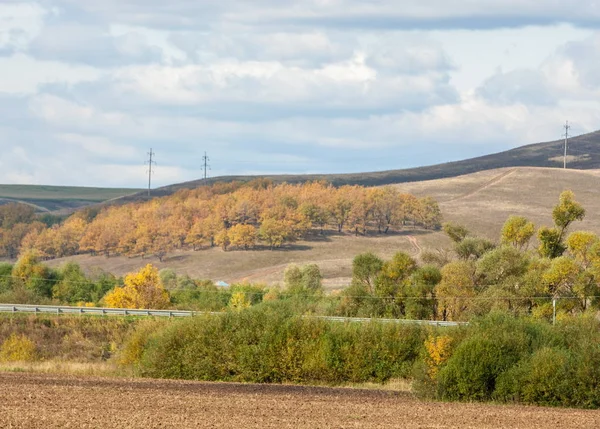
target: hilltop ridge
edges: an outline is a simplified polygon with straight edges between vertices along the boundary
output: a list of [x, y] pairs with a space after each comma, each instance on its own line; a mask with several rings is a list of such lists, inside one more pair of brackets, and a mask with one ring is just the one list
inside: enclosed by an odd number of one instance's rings
[[[468, 159], [414, 168], [360, 173], [334, 174], [276, 175], [246, 176], [225, 176], [210, 178], [205, 181], [202, 179], [175, 184], [152, 190], [153, 197], [169, 195], [182, 189], [192, 189], [205, 184], [210, 184], [218, 182], [247, 181], [259, 178], [267, 178], [277, 182], [299, 183], [308, 181], [325, 180], [336, 186], [349, 185], [377, 186], [410, 182], [416, 182], [454, 177], [489, 170], [508, 167], [533, 167], [558, 168], [563, 166], [564, 140], [553, 141], [531, 144], [500, 152]], [[600, 130], [590, 133], [581, 135], [569, 139], [569, 154], [567, 158], [569, 168], [579, 170], [600, 169]], [[126, 202], [149, 198], [141, 192], [119, 199]]]

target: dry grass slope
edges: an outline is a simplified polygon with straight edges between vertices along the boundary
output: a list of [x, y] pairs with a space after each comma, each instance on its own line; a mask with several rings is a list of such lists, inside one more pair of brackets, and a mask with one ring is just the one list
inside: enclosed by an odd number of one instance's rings
[[496, 239], [505, 220], [511, 215], [522, 215], [535, 222], [537, 226], [542, 225], [552, 225], [551, 215], [552, 207], [557, 204], [560, 193], [568, 188], [574, 192], [578, 201], [583, 204], [587, 211], [585, 221], [574, 224], [573, 228], [600, 232], [600, 170], [572, 170], [526, 167], [491, 170], [452, 178], [401, 184], [396, 186], [403, 191], [420, 196], [428, 195], [434, 197], [440, 204], [445, 219], [462, 223], [475, 232]]

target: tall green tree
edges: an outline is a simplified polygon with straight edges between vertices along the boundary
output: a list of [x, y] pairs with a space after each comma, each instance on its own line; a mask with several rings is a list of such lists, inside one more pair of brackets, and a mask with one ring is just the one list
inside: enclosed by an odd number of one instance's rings
[[552, 213], [552, 217], [554, 222], [554, 227], [541, 227], [538, 231], [538, 238], [540, 242], [539, 251], [542, 256], [552, 258], [560, 257], [566, 249], [564, 242], [565, 234], [568, 228], [574, 221], [581, 220], [585, 217], [585, 209], [576, 201], [573, 191], [568, 190], [561, 193], [559, 199], [559, 204], [555, 206]]

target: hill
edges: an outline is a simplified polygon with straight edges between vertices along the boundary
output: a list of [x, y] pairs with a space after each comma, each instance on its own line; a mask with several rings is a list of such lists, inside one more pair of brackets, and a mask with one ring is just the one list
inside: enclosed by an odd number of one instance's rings
[[[51, 265], [57, 266], [68, 260], [75, 260], [88, 270], [98, 267], [119, 274], [130, 272], [149, 262], [161, 268], [169, 267], [182, 274], [186, 273], [194, 277], [228, 281], [281, 282], [284, 269], [290, 263], [302, 264], [317, 263], [324, 273], [326, 287], [331, 289], [346, 286], [351, 275], [351, 264], [353, 257], [362, 252], [371, 251], [389, 259], [396, 251], [403, 250], [417, 257], [423, 249], [434, 249], [450, 245], [449, 240], [441, 233], [409, 228], [395, 235], [373, 235], [365, 237], [347, 235], [331, 234], [308, 241], [302, 241], [278, 251], [256, 250], [224, 252], [217, 248], [196, 252], [188, 251], [172, 254], [162, 263], [155, 258], [149, 259], [118, 257], [105, 258], [83, 255], [51, 261]], [[561, 191], [568, 189], [574, 190], [577, 199], [587, 210], [586, 220], [575, 224], [572, 229], [584, 229], [600, 232], [600, 170], [585, 171], [539, 168], [516, 167], [485, 171], [452, 178], [395, 185], [403, 191], [413, 193], [418, 196], [430, 195], [438, 200], [445, 219], [462, 223], [474, 232], [497, 240], [502, 225], [510, 214], [527, 216], [538, 225], [551, 225], [551, 211]]]
[[[154, 197], [169, 195], [181, 189], [191, 189], [207, 184], [218, 182], [247, 181], [261, 177], [267, 178], [277, 182], [300, 183], [308, 181], [325, 180], [337, 186], [350, 185], [377, 186], [410, 182], [415, 182], [454, 177], [489, 170], [508, 167], [535, 167], [558, 168], [563, 167], [564, 140], [553, 141], [528, 145], [497, 153], [459, 161], [415, 168], [374, 172], [342, 174], [278, 175], [254, 176], [226, 176], [211, 178], [206, 181], [198, 180], [176, 184], [155, 189], [152, 193]], [[569, 145], [567, 161], [569, 169], [581, 170], [600, 169], [600, 131], [569, 138]], [[118, 201], [124, 203], [131, 201], [148, 199], [144, 192], [122, 198]]]
[[491, 170], [450, 178], [394, 185], [404, 192], [410, 192], [417, 196], [429, 195], [437, 200], [446, 220], [452, 220], [465, 225], [474, 232], [493, 239], [497, 238], [501, 227], [509, 215], [522, 215], [533, 221], [537, 225], [552, 225], [551, 212], [553, 206], [557, 204], [560, 193], [566, 189], [572, 190], [586, 209], [586, 217], [583, 222], [577, 222], [572, 228], [592, 230], [600, 233], [600, 170], [577, 170], [549, 168], [518, 167]]
[[35, 207], [38, 212], [47, 212], [74, 209], [84, 206], [101, 202], [137, 193], [141, 189], [115, 188], [77, 187], [57, 186], [24, 185], [0, 185], [0, 204], [4, 203], [17, 202], [27, 204]]

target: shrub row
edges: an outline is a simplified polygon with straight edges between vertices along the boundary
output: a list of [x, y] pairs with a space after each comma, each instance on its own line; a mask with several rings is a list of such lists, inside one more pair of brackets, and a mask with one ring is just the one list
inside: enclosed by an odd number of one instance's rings
[[464, 340], [459, 343], [433, 380], [428, 380], [435, 385], [434, 393], [438, 398], [446, 400], [518, 402], [537, 405], [594, 408], [600, 408], [600, 322], [593, 317], [585, 316], [563, 320], [556, 327], [543, 322], [496, 313], [473, 322]]
[[554, 326], [544, 322], [497, 312], [475, 320], [467, 327], [435, 329], [413, 325], [376, 323], [340, 323], [298, 316], [290, 304], [271, 301], [242, 311], [176, 321], [162, 326], [139, 330], [124, 346], [122, 363], [134, 366], [140, 376], [150, 377], [218, 381], [232, 381], [270, 383], [323, 383], [333, 385], [368, 382], [384, 383], [392, 378], [414, 378], [416, 390], [422, 395], [444, 400], [517, 402], [531, 404], [593, 408], [600, 408], [600, 321], [588, 316], [567, 319]]
[[[6, 352], [3, 360], [32, 360], [33, 358], [22, 359], [17, 357], [20, 355], [9, 350], [19, 350], [25, 346], [29, 347], [29, 343], [34, 344], [34, 349], [27, 356], [35, 356], [35, 360], [60, 360], [74, 362], [94, 362], [108, 359], [122, 346], [124, 342], [136, 329], [139, 319], [115, 317], [79, 316], [21, 315], [0, 315], [0, 350], [3, 346]], [[169, 321], [160, 321], [164, 324]]]
[[[293, 313], [290, 305], [273, 302], [239, 312], [230, 312], [223, 315], [202, 317], [176, 321], [157, 331], [150, 331], [143, 342], [138, 335], [125, 346], [123, 353], [130, 357], [125, 360], [136, 365], [140, 375], [152, 377], [219, 381], [316, 383], [336, 384], [350, 382], [384, 382], [392, 378], [408, 377], [422, 347], [424, 332], [420, 326], [373, 323], [367, 324], [334, 324], [318, 319], [304, 318]], [[143, 351], [139, 351], [142, 341]]]

